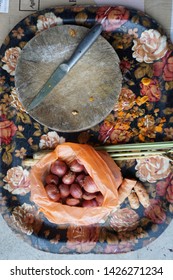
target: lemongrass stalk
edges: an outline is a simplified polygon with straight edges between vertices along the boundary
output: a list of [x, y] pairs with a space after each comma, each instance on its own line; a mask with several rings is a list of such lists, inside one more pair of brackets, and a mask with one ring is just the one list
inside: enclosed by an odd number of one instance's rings
[[[143, 156], [145, 155], [142, 156], [138, 155], [140, 156], [135, 156], [129, 157], [131, 156], [127, 157], [114, 157], [112, 158], [115, 162], [118, 161], [135, 160], [147, 158], [149, 158], [149, 156]], [[170, 158], [166, 156], [162, 155], [160, 157], [169, 159], [172, 163], [173, 161], [171, 158]]]
[[113, 151], [117, 151], [134, 150], [140, 150], [157, 149], [172, 149], [173, 147], [173, 141], [166, 141], [164, 142], [160, 142], [142, 143], [124, 144], [111, 145], [95, 147], [96, 150], [104, 150], [108, 152]]
[[38, 161], [38, 160], [27, 158], [28, 159], [24, 159], [22, 162], [23, 167], [24, 166], [31, 167], [35, 165]]
[[54, 150], [40, 150], [42, 151], [35, 152], [33, 155], [33, 159], [38, 160], [42, 158], [44, 156], [53, 151]]
[[126, 153], [128, 152], [121, 153], [117, 152], [119, 153], [112, 153], [108, 154], [112, 157], [116, 157], [129, 156], [141, 156], [143, 155], [146, 156], [144, 155], [149, 156], [154, 156], [161, 155], [165, 154], [165, 151], [161, 152], [155, 151], [152, 152], [148, 151], [149, 152], [145, 151], [143, 152], [134, 152]]
[[[162, 157], [167, 158], [172, 162], [173, 162], [173, 159], [170, 158], [165, 154], [168, 153], [173, 153], [173, 150], [163, 151], [142, 151], [144, 152], [139, 151], [133, 152], [133, 151], [129, 153], [130, 152], [126, 152], [127, 149], [123, 149], [121, 154], [120, 151], [122, 150], [113, 150], [113, 152], [107, 151], [112, 159], [115, 161], [126, 160], [132, 160], [144, 158], [148, 158], [152, 156], [158, 156]], [[33, 158], [27, 158], [22, 161], [22, 165], [30, 167], [34, 166], [38, 161], [39, 160], [47, 154], [51, 152], [53, 150], [42, 150], [33, 154]], [[125, 147], [130, 144], [123, 144]], [[107, 148], [109, 146], [104, 146], [104, 148]], [[102, 149], [100, 150], [104, 150], [106, 149]]]

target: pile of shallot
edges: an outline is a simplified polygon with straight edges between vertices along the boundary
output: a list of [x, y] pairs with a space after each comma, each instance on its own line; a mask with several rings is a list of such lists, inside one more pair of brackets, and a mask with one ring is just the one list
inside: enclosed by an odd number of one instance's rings
[[84, 166], [77, 161], [78, 160], [73, 160], [69, 165], [64, 161], [58, 159], [51, 165], [50, 172], [45, 179], [45, 189], [49, 198], [53, 201], [61, 203], [69, 206], [90, 207], [94, 207], [101, 206], [103, 202], [103, 196], [96, 185], [91, 177], [87, 172]]

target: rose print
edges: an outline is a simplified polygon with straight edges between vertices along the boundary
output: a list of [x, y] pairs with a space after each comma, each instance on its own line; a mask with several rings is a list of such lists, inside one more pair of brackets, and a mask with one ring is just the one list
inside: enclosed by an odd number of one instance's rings
[[20, 54], [21, 50], [19, 47], [14, 47], [16, 48], [10, 48], [6, 50], [5, 55], [2, 59], [2, 62], [6, 63], [1, 67], [5, 70], [11, 75], [14, 76], [15, 74], [15, 70], [17, 63], [18, 58]]
[[162, 207], [161, 202], [160, 200], [151, 199], [150, 201], [151, 203], [149, 207], [145, 209], [144, 213], [146, 217], [148, 217], [153, 222], [157, 224], [161, 224], [165, 221], [166, 217], [165, 211], [164, 211]]
[[152, 79], [154, 80], [150, 80], [150, 81], [146, 86], [145, 84], [141, 82], [140, 85], [141, 88], [140, 93], [143, 96], [147, 96], [149, 101], [154, 102], [156, 102], [160, 100], [161, 96], [161, 92], [159, 84], [159, 81], [156, 79]]
[[163, 79], [167, 82], [172, 81], [173, 79], [173, 56], [171, 56], [171, 52], [169, 50], [166, 55], [165, 54], [165, 58], [164, 56], [161, 61], [156, 62], [153, 64], [154, 74], [155, 76], [160, 77], [162, 75], [163, 75]]
[[101, 22], [104, 17], [106, 16], [106, 20], [103, 23], [104, 30], [109, 31], [111, 31], [118, 28], [124, 24], [129, 18], [129, 10], [122, 6], [118, 6], [114, 7], [102, 7], [98, 9], [96, 19], [97, 21]]
[[15, 124], [14, 125], [13, 121], [7, 120], [3, 120], [5, 121], [0, 121], [0, 144], [4, 144], [3, 143], [7, 145], [11, 143], [12, 139], [12, 137], [16, 134], [17, 128]]
[[42, 149], [51, 148], [55, 148], [57, 145], [65, 142], [65, 138], [61, 137], [56, 133], [58, 132], [53, 131], [52, 132], [48, 132], [47, 134], [42, 135], [40, 140], [39, 147]]
[[6, 175], [4, 179], [4, 182], [6, 182], [4, 189], [6, 189], [10, 192], [14, 194], [17, 194], [24, 195], [30, 191], [30, 187], [29, 172], [25, 169], [24, 169], [20, 166], [16, 166], [18, 167], [14, 167], [8, 170]]
[[153, 157], [145, 158], [141, 159], [137, 159], [137, 164], [135, 168], [137, 170], [136, 175], [142, 182], [148, 181], [148, 182], [152, 183], [156, 182], [156, 181], [167, 177], [171, 171], [171, 167], [169, 159], [163, 157], [157, 156]]
[[34, 232], [36, 234], [38, 233], [42, 225], [42, 221], [37, 210], [36, 210], [35, 206], [30, 205], [26, 203], [22, 204], [24, 205], [18, 206], [13, 209], [12, 216], [13, 221], [17, 228], [18, 228], [24, 233], [28, 235], [30, 235]]
[[68, 241], [67, 242], [67, 247], [73, 250], [76, 250], [76, 252], [81, 253], [86, 253], [92, 250], [95, 246], [99, 236], [99, 231], [100, 231], [99, 227], [89, 226], [70, 226], [69, 228], [68, 226], [67, 237]]
[[45, 15], [41, 15], [38, 17], [37, 24], [37, 28], [39, 32], [47, 29], [51, 27], [55, 26], [59, 24], [59, 25], [63, 23], [62, 19], [60, 17], [56, 17], [56, 15], [54, 13], [50, 12], [49, 13], [45, 13]]
[[163, 37], [157, 30], [149, 29], [151, 30], [147, 30], [142, 33], [140, 38], [136, 39], [133, 40], [134, 45], [132, 48], [133, 53], [133, 57], [139, 62], [142, 62], [151, 63], [155, 60], [157, 60], [161, 58], [165, 55], [168, 50], [167, 41], [166, 36], [163, 35]]

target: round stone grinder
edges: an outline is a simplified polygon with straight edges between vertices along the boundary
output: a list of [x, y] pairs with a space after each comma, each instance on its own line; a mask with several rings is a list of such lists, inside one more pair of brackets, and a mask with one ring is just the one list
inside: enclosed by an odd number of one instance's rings
[[[52, 129], [63, 132], [75, 132], [84, 130], [92, 127], [102, 121], [112, 110], [118, 99], [122, 84], [122, 77], [119, 65], [119, 59], [115, 51], [108, 41], [100, 35], [95, 42], [85, 54], [69, 72], [52, 90], [38, 106], [28, 112], [32, 117], [40, 123], [47, 126]], [[22, 51], [18, 60], [15, 75], [15, 84], [18, 96], [22, 104], [26, 110], [33, 99], [60, 63], [68, 60], [80, 42], [88, 32], [88, 28], [80, 26], [70, 25], [62, 25], [50, 28], [38, 34], [26, 44]]]

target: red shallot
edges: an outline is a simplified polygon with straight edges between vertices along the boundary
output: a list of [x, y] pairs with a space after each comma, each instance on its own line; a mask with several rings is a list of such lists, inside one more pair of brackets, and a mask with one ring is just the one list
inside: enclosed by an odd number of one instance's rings
[[85, 177], [83, 181], [82, 185], [86, 192], [87, 191], [89, 193], [94, 193], [98, 191], [99, 191], [99, 190], [97, 186], [91, 177], [91, 175], [90, 177], [89, 175]]
[[69, 171], [63, 176], [62, 181], [64, 184], [71, 185], [75, 180], [76, 176], [74, 172], [70, 171]]
[[77, 161], [78, 160], [73, 160], [69, 165], [71, 171], [78, 173], [78, 172], [82, 172], [84, 170], [84, 166]]
[[81, 187], [83, 182], [83, 181], [86, 176], [85, 173], [81, 173], [78, 175], [77, 176], [75, 180]]
[[84, 200], [91, 200], [95, 198], [96, 198], [97, 194], [95, 193], [89, 193], [85, 191], [82, 197]]
[[49, 184], [53, 184], [57, 185], [59, 181], [59, 177], [57, 175], [53, 174], [48, 174], [45, 179], [46, 183]]
[[97, 207], [98, 205], [95, 199], [91, 199], [93, 200], [83, 200], [82, 206], [85, 207], [89, 207], [87, 208], [93, 207]]
[[70, 206], [75, 206], [79, 204], [80, 202], [80, 200], [75, 198], [67, 198], [66, 200], [66, 204]]
[[65, 184], [64, 185], [63, 183], [59, 185], [59, 187], [60, 193], [62, 198], [65, 198], [69, 196], [70, 194], [70, 189], [69, 185]]
[[64, 176], [68, 169], [68, 168], [65, 162], [61, 160], [56, 160], [51, 166], [51, 172], [56, 175], [60, 177]]
[[75, 198], [79, 198], [78, 199], [82, 198], [83, 193], [81, 187], [77, 184], [72, 184], [70, 187], [70, 191], [71, 195]]
[[98, 204], [98, 206], [101, 206], [103, 203], [104, 197], [100, 191], [95, 198]]
[[49, 198], [54, 201], [57, 202], [55, 201], [59, 201], [60, 197], [60, 194], [58, 189], [56, 185], [52, 184], [49, 184], [45, 186], [45, 189]]

